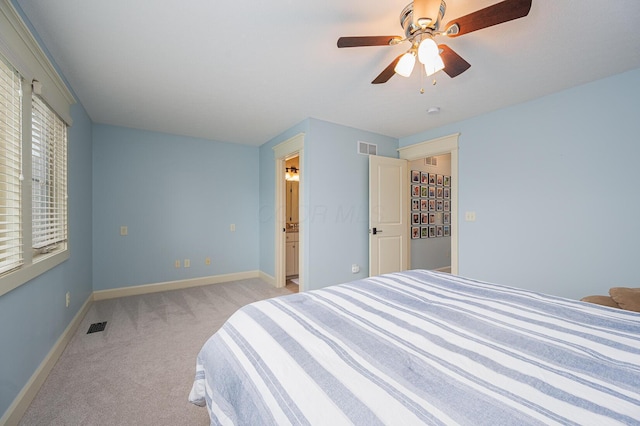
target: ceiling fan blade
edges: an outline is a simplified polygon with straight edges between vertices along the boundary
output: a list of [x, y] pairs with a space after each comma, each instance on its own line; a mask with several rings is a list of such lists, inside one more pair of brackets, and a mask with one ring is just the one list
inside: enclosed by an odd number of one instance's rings
[[386, 83], [395, 73], [395, 67], [400, 59], [404, 54], [402, 54], [397, 57], [372, 81], [372, 84], [377, 84]]
[[449, 77], [453, 78], [459, 75], [465, 71], [470, 68], [471, 65], [454, 51], [446, 45], [442, 44], [438, 45], [440, 51], [441, 49], [440, 55], [445, 65], [443, 71], [449, 75]]
[[[532, 4], [532, 0], [506, 0], [501, 2], [461, 17], [449, 22], [445, 27], [445, 33], [451, 37], [455, 37], [492, 26], [527, 16], [530, 10]], [[458, 25], [458, 31], [449, 31], [453, 25]]]
[[371, 46], [379, 46], [390, 45], [395, 42], [402, 40], [402, 37], [396, 36], [356, 36], [352, 37], [340, 37], [337, 42], [338, 48], [352, 47]]

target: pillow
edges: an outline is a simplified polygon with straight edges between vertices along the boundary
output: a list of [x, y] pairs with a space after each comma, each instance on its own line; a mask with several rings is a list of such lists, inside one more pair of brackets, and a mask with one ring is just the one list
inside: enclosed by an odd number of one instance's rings
[[640, 312], [640, 288], [613, 287], [609, 291], [609, 293], [616, 303], [623, 309], [631, 311]]
[[600, 295], [594, 295], [592, 296], [587, 296], [582, 298], [581, 301], [607, 306], [615, 308], [620, 308], [620, 306], [616, 303], [612, 297]]

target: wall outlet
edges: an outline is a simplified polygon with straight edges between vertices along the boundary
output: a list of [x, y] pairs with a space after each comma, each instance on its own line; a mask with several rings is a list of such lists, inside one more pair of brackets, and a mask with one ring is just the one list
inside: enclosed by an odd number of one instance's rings
[[357, 264], [352, 264], [352, 265], [351, 269], [352, 273], [358, 273], [360, 270], [360, 266]]
[[190, 259], [185, 259], [184, 262], [184, 268], [189, 268], [190, 266]]
[[70, 305], [70, 292], [66, 292], [65, 298], [65, 302], [67, 309]]
[[205, 265], [211, 265], [211, 260], [208, 256], [206, 259], [205, 257]]
[[121, 226], [120, 229], [120, 235], [123, 236], [129, 235], [128, 234], [128, 227], [126, 226]]
[[231, 232], [235, 232], [236, 229], [236, 225], [234, 224], [230, 224], [230, 230]]
[[180, 268], [180, 260], [176, 260], [175, 263], [175, 268]]

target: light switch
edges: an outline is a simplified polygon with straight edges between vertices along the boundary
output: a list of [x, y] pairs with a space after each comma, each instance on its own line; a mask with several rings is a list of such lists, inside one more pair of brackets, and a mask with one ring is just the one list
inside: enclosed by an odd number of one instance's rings
[[476, 220], [476, 212], [472, 211], [469, 211], [465, 213], [465, 221], [470, 222], [475, 222]]
[[121, 226], [120, 229], [120, 235], [123, 236], [129, 235], [128, 234], [128, 227], [126, 226]]

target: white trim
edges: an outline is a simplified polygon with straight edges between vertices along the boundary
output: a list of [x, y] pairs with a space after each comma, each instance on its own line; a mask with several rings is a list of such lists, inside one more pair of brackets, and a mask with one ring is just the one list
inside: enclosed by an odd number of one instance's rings
[[426, 157], [449, 153], [451, 154], [451, 213], [451, 273], [457, 276], [459, 268], [459, 252], [458, 199], [458, 182], [459, 178], [458, 161], [458, 153], [459, 145], [458, 140], [461, 133], [456, 133], [451, 135], [419, 143], [398, 149], [399, 157], [410, 161]]
[[93, 295], [90, 295], [46, 356], [4, 414], [0, 420], [0, 425], [12, 426], [18, 424], [21, 419], [38, 392], [74, 334], [91, 306], [93, 299]]
[[[274, 270], [275, 274], [275, 287], [280, 288], [286, 286], [286, 280], [284, 264], [286, 256], [285, 252], [286, 246], [285, 240], [286, 236], [283, 230], [286, 226], [285, 215], [281, 213], [281, 207], [285, 202], [285, 181], [284, 174], [285, 160], [297, 154], [299, 158], [299, 217], [304, 218], [306, 213], [304, 206], [305, 180], [304, 143], [305, 133], [298, 134], [278, 144], [273, 147], [275, 159], [275, 198], [274, 202], [275, 220], [275, 230], [274, 234], [275, 248]], [[299, 280], [299, 292], [304, 291], [306, 279], [304, 258], [305, 244], [305, 227], [303, 218], [298, 225], [299, 235], [298, 245], [299, 249], [299, 260], [298, 264]]]
[[70, 108], [76, 101], [64, 82], [14, 7], [10, 0], [0, 0], [0, 36], [2, 53], [10, 60], [27, 82], [38, 80], [42, 85], [42, 96], [47, 102], [70, 127], [72, 123]]
[[166, 291], [182, 289], [245, 279], [258, 278], [262, 278], [258, 270], [250, 271], [197, 278], [191, 279], [149, 284], [111, 289], [94, 291], [93, 296], [95, 301], [136, 295], [140, 295]]
[[276, 278], [262, 271], [259, 271], [259, 278], [271, 285], [274, 286], [276, 286]]

